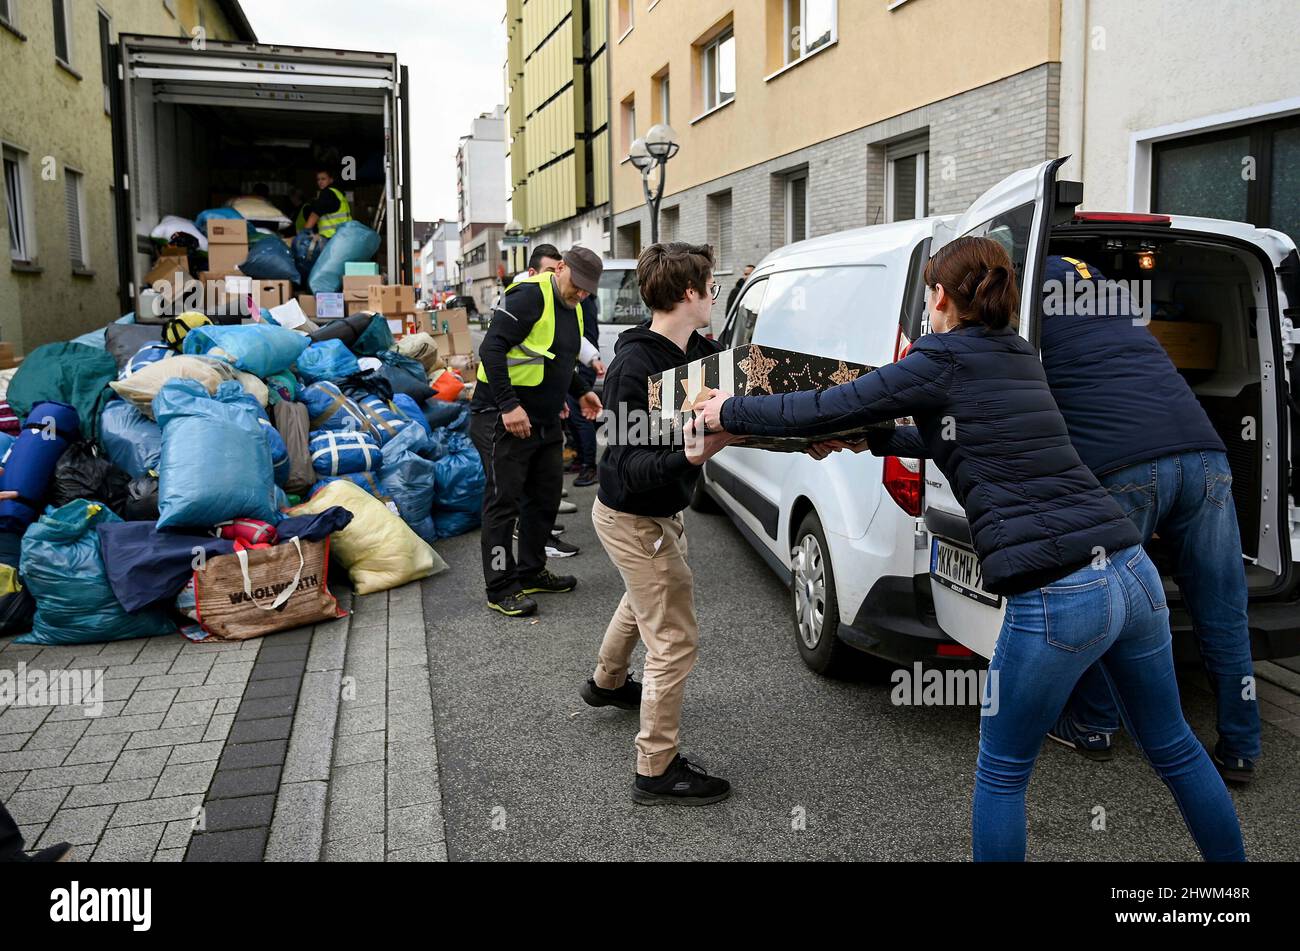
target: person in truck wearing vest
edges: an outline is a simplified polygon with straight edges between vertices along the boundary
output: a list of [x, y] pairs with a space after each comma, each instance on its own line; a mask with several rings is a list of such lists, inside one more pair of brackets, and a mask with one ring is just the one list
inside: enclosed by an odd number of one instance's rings
[[316, 180], [319, 190], [317, 197], [310, 205], [303, 207], [306, 214], [301, 230], [315, 230], [324, 238], [328, 239], [346, 222], [352, 220], [350, 206], [342, 191], [334, 187], [334, 177], [329, 171], [323, 169], [316, 172]]
[[[471, 406], [471, 437], [479, 453], [486, 475], [482, 517], [481, 550], [488, 607], [510, 617], [530, 616], [539, 610], [532, 594], [570, 592], [576, 587], [577, 578], [553, 575], [546, 567], [546, 548], [561, 500], [563, 431], [560, 416], [568, 394], [577, 397], [582, 415], [594, 421], [603, 409], [599, 399], [576, 371], [583, 333], [583, 300], [596, 293], [603, 266], [598, 254], [576, 246], [565, 253], [553, 273], [545, 272], [518, 280], [507, 289], [479, 348], [478, 383]], [[512, 552], [512, 539], [517, 522], [518, 557]]]

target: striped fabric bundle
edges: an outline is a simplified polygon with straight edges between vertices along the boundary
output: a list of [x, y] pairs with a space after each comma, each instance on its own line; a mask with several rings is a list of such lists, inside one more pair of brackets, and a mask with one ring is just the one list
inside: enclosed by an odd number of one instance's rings
[[325, 381], [313, 384], [303, 389], [300, 399], [307, 405], [311, 432], [326, 430], [336, 432], [363, 432], [373, 437], [378, 442], [380, 434], [368, 415], [334, 383]]
[[377, 432], [380, 445], [386, 444], [411, 422], [393, 403], [386, 401], [377, 395], [370, 395], [361, 399], [358, 404]]
[[377, 471], [382, 467], [382, 452], [376, 440], [366, 433], [340, 433], [328, 431], [319, 431], [312, 434], [309, 445], [313, 467], [316, 473], [322, 476], [334, 476]]
[[124, 380], [145, 366], [173, 356], [175, 352], [163, 342], [145, 344], [134, 355], [129, 358], [118, 375], [118, 380]]
[[22, 428], [21, 423], [11, 406], [7, 401], [0, 401], [0, 431], [16, 437], [20, 433]]

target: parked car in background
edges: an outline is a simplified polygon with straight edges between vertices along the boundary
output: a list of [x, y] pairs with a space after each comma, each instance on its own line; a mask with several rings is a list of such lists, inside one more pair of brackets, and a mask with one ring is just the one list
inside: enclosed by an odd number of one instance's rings
[[[640, 295], [636, 273], [637, 259], [606, 259], [598, 288], [599, 316], [600, 325], [599, 346], [603, 363], [608, 367], [613, 360], [615, 342], [622, 332], [649, 319], [650, 314]], [[597, 390], [602, 389], [603, 379], [597, 381]]]
[[[1300, 653], [1300, 481], [1293, 444], [1300, 435], [1300, 410], [1291, 394], [1297, 371], [1296, 332], [1288, 313], [1300, 304], [1300, 255], [1285, 234], [1243, 223], [1177, 216], [1076, 211], [1084, 196], [1081, 183], [1056, 181], [1059, 159], [1011, 175], [978, 199], [963, 215], [857, 229], [793, 244], [765, 257], [742, 291], [719, 338], [725, 346], [767, 345], [875, 365], [899, 359], [926, 329], [922, 269], [933, 250], [962, 234], [1001, 240], [1011, 253], [1022, 288], [1042, 288], [1042, 264], [1050, 253], [1092, 262], [1111, 280], [1149, 280], [1151, 309], [1158, 319], [1215, 325], [1218, 344], [1211, 367], [1183, 371], [1228, 448], [1250, 596], [1252, 651], [1258, 659]], [[852, 648], [898, 663], [964, 664], [990, 655], [1002, 622], [1004, 600], [983, 590], [965, 516], [942, 473], [918, 460], [840, 453], [819, 464], [806, 456], [730, 447], [706, 463], [693, 506], [717, 502], [791, 589], [790, 607], [797, 648], [809, 668], [832, 675], [853, 664]], [[1191, 625], [1158, 542], [1151, 551], [1164, 576], [1177, 653], [1186, 656], [1195, 651]], [[1041, 294], [1023, 294], [1019, 332], [1036, 343], [1041, 326]]]

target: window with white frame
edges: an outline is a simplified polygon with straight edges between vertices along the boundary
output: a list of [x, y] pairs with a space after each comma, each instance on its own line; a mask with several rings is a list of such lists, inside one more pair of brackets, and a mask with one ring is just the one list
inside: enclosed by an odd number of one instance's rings
[[808, 174], [806, 170], [785, 177], [785, 240], [787, 244], [805, 240], [809, 235], [808, 200]]
[[74, 269], [83, 270], [88, 269], [88, 240], [85, 216], [84, 185], [84, 176], [79, 172], [65, 166], [64, 175], [65, 187], [67, 236], [70, 261]]
[[701, 57], [703, 105], [706, 112], [734, 99], [736, 88], [736, 50], [734, 32], [730, 26], [704, 47]]
[[72, 45], [71, 12], [68, 0], [52, 0], [55, 55], [59, 62], [70, 67], [72, 60]]
[[837, 0], [784, 0], [784, 26], [785, 48], [784, 61], [787, 65], [837, 40]]
[[887, 151], [885, 190], [886, 222], [903, 221], [926, 217], [928, 213], [928, 137], [890, 146]]
[[670, 77], [668, 73], [664, 73], [658, 82], [659, 104], [660, 122], [667, 124], [671, 124], [670, 98]]
[[732, 192], [730, 190], [707, 196], [707, 225], [709, 241], [714, 251], [715, 263], [714, 267], [715, 273], [730, 273], [733, 262]]
[[634, 0], [619, 0], [618, 13], [618, 28], [620, 37], [624, 35], [634, 27]]
[[10, 255], [13, 261], [27, 263], [34, 261], [36, 253], [32, 208], [32, 193], [26, 154], [6, 145], [2, 150], [3, 164], [4, 190]]
[[17, 0], [0, 0], [0, 23], [4, 23], [12, 28], [17, 29], [16, 10], [17, 4]]
[[631, 147], [638, 137], [635, 97], [629, 97], [621, 103], [621, 114], [623, 130], [623, 151], [626, 156], [629, 152]]
[[111, 70], [111, 48], [112, 44], [111, 29], [111, 17], [101, 8], [98, 12], [98, 23], [102, 81], [105, 113], [111, 115], [113, 76]]

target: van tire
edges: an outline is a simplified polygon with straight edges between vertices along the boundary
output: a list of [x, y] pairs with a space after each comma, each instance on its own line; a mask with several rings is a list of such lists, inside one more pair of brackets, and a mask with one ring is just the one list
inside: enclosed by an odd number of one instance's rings
[[[855, 679], [863, 673], [865, 656], [840, 639], [837, 632], [840, 625], [838, 604], [830, 553], [821, 523], [815, 511], [810, 511], [802, 520], [792, 539], [792, 549], [806, 558], [816, 558], [820, 564], [802, 569], [792, 561], [790, 600], [793, 630], [796, 646], [805, 665], [815, 672], [827, 677], [841, 679]], [[815, 577], [822, 579], [820, 600], [822, 621], [814, 645], [809, 645], [810, 632], [801, 623], [801, 600], [797, 588], [803, 575], [806, 594], [808, 582]]]

